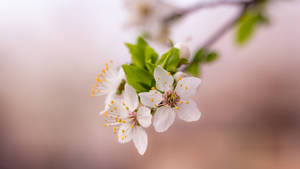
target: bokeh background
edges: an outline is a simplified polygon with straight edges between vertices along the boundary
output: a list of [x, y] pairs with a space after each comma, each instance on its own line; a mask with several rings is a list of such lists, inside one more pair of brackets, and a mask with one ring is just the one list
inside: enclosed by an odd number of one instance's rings
[[[202, 68], [202, 75], [203, 82], [195, 97], [203, 114], [200, 121], [189, 123], [178, 120], [166, 133], [156, 133], [151, 126], [148, 130], [150, 144], [144, 157], [138, 154], [132, 142], [125, 145], [119, 144], [109, 128], [103, 128], [104, 121], [97, 113], [103, 109], [103, 97], [90, 98], [90, 91], [95, 81], [96, 75], [105, 63], [111, 59], [120, 64], [129, 61], [130, 57], [123, 43], [135, 41], [137, 32], [125, 27], [127, 13], [121, 0], [106, 1], [62, 0], [2, 0], [0, 6], [0, 169], [142, 169], [162, 168], [167, 169], [251, 169], [255, 168], [266, 169], [291, 169], [300, 168], [300, 50], [300, 26], [299, 22], [300, 10], [300, 1], [277, 1], [268, 7], [268, 13], [272, 21], [271, 25], [260, 28], [246, 46], [238, 46], [233, 43], [233, 31], [230, 31], [215, 44], [214, 48], [219, 50], [221, 55], [218, 61]], [[186, 17], [174, 26], [170, 35], [174, 42], [186, 42], [194, 52], [208, 37], [237, 12], [237, 7], [226, 7], [200, 10]], [[170, 2], [184, 6], [193, 4], [196, 0], [179, 0]], [[164, 47], [156, 46], [159, 51], [165, 51]]]

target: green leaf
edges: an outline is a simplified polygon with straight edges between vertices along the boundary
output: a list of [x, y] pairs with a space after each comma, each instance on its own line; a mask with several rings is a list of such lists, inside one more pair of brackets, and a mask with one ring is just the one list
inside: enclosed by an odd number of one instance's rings
[[205, 61], [209, 63], [214, 61], [218, 58], [218, 54], [215, 52], [211, 52], [209, 53], [208, 53], [205, 59]]
[[203, 49], [199, 49], [195, 54], [192, 61], [189, 66], [188, 65], [185, 69], [185, 71], [188, 73], [194, 76], [199, 76], [199, 65], [202, 60], [204, 54], [204, 50]]
[[214, 51], [211, 52], [206, 50], [200, 49], [195, 53], [195, 54], [192, 61], [185, 69], [186, 72], [194, 76], [199, 76], [199, 68], [202, 62], [203, 63], [210, 63], [214, 61], [218, 58], [218, 54]]
[[147, 45], [147, 43], [142, 37], [138, 37], [136, 44], [125, 43], [128, 48], [131, 55], [132, 60], [134, 65], [135, 65], [140, 68], [145, 68], [145, 49]]
[[122, 67], [125, 73], [128, 84], [135, 88], [136, 92], [145, 92], [149, 91], [154, 84], [155, 82], [153, 75], [148, 72], [145, 70], [138, 67], [134, 65], [129, 65], [123, 64]]
[[146, 46], [145, 53], [145, 64], [148, 71], [152, 74], [153, 74], [153, 72], [156, 66], [155, 64], [158, 58], [158, 54], [156, 53], [154, 49], [148, 46]]
[[161, 57], [156, 64], [156, 65], [160, 65], [166, 70], [172, 73], [175, 73], [177, 69], [180, 62], [179, 51], [177, 48], [172, 47], [169, 51], [162, 55]]
[[252, 36], [253, 35], [256, 28], [259, 24], [264, 24], [269, 23], [268, 19], [259, 11], [252, 9], [254, 10], [248, 10], [242, 17], [238, 23], [238, 25], [235, 37], [237, 43], [239, 44], [243, 44], [249, 40]]

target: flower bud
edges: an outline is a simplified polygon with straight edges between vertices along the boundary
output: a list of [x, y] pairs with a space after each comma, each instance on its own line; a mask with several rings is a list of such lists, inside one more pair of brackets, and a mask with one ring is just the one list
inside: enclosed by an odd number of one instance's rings
[[189, 58], [191, 54], [190, 55], [190, 50], [188, 46], [183, 43], [176, 43], [174, 47], [178, 49], [179, 49], [180, 53], [180, 58], [184, 58], [189, 59]]

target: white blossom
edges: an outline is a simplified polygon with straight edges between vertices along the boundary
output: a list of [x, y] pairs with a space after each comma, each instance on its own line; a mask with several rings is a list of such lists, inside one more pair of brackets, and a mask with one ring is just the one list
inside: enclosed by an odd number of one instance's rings
[[97, 74], [96, 83], [92, 90], [91, 96], [99, 96], [106, 95], [105, 104], [106, 104], [105, 108], [106, 109], [100, 113], [102, 114], [107, 108], [108, 110], [107, 104], [109, 104], [109, 101], [118, 97], [116, 94], [117, 91], [123, 79], [124, 80], [125, 79], [125, 75], [122, 68], [121, 68], [118, 70], [116, 66], [115, 67], [112, 60], [110, 60], [110, 62], [105, 64], [105, 69], [104, 67], [98, 75]]
[[108, 106], [108, 109], [104, 112], [104, 116], [108, 118], [107, 122], [104, 126], [115, 126], [112, 131], [117, 134], [118, 141], [121, 143], [126, 143], [133, 140], [135, 146], [140, 154], [143, 155], [145, 152], [148, 144], [148, 140], [147, 135], [144, 129], [150, 126], [152, 117], [150, 109], [146, 107], [139, 104], [138, 96], [134, 88], [127, 84], [125, 84], [125, 88], [123, 94], [123, 99], [112, 100]]
[[173, 87], [174, 79], [171, 74], [162, 68], [163, 67], [158, 66], [154, 71], [154, 75], [156, 82], [156, 86], [157, 90], [153, 88], [151, 91], [142, 93], [139, 94], [142, 104], [149, 107], [153, 108], [157, 108], [153, 118], [153, 126], [157, 132], [163, 132], [167, 130], [173, 123], [177, 114], [179, 118], [187, 122], [196, 121], [200, 118], [201, 114], [198, 109], [196, 103], [190, 98], [195, 94], [196, 90], [199, 85], [201, 81], [199, 78], [193, 77], [189, 77], [179, 78], [175, 88]]

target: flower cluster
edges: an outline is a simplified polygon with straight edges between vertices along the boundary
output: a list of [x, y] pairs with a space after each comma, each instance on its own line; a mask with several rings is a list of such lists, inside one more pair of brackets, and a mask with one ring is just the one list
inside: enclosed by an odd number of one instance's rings
[[145, 153], [148, 143], [148, 139], [145, 129], [149, 127], [152, 123], [156, 132], [164, 132], [172, 125], [175, 120], [176, 114], [181, 119], [188, 122], [196, 121], [200, 118], [201, 114], [198, 109], [196, 104], [191, 98], [196, 92], [197, 88], [201, 82], [199, 78], [188, 76], [186, 73], [177, 71], [180, 66], [187, 63], [187, 58], [189, 54], [189, 50], [184, 44], [176, 45], [160, 57], [147, 43], [144, 39], [139, 38], [136, 44], [127, 44], [132, 57], [132, 64], [125, 64], [118, 68], [113, 66], [113, 62], [106, 63], [105, 68], [101, 70], [101, 73], [97, 75], [97, 82], [92, 91], [92, 96], [101, 95], [106, 95], [105, 106], [104, 110], [99, 113], [105, 117], [105, 122], [104, 126], [111, 126], [120, 143], [126, 143], [132, 140], [139, 153], [142, 155]]

